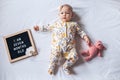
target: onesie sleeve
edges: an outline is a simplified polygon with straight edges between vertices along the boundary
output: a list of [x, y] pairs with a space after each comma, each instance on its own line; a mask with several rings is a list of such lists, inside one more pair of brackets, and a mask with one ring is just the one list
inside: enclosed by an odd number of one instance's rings
[[86, 37], [86, 34], [81, 28], [78, 24], [79, 23], [75, 23], [77, 34], [80, 35], [80, 36], [82, 39], [85, 35]]
[[40, 31], [45, 32], [52, 31], [54, 27], [54, 24], [51, 25], [47, 24], [49, 25], [44, 25], [40, 27]]

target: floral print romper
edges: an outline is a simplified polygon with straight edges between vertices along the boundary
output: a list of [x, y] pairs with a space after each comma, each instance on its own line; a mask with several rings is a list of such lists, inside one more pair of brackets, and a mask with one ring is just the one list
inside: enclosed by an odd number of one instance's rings
[[71, 67], [78, 59], [78, 54], [76, 53], [75, 44], [75, 35], [76, 33], [80, 35], [81, 39], [82, 38], [87, 34], [85, 32], [81, 30], [81, 29], [77, 23], [72, 21], [68, 22], [56, 21], [54, 24], [45, 28], [44, 26], [42, 29], [44, 31], [52, 31], [52, 49], [50, 57], [50, 62], [49, 69], [53, 70], [51, 71], [54, 72], [55, 67], [58, 61], [61, 56], [65, 58], [66, 60], [63, 66], [65, 72], [69, 73], [68, 69], [67, 68]]

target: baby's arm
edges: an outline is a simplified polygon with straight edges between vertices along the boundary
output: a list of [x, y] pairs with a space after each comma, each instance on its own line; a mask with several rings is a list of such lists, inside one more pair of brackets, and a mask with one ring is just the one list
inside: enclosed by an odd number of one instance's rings
[[89, 38], [86, 33], [82, 30], [78, 24], [76, 23], [77, 28], [77, 32], [80, 36], [80, 37], [84, 39], [89, 46], [91, 42]]
[[35, 31], [41, 31], [46, 32], [47, 31], [51, 31], [52, 27], [52, 26], [47, 25], [47, 26], [42, 25], [44, 26], [39, 26], [37, 25], [33, 27]]
[[86, 34], [83, 38], [90, 47], [91, 43], [91, 42], [88, 36]]

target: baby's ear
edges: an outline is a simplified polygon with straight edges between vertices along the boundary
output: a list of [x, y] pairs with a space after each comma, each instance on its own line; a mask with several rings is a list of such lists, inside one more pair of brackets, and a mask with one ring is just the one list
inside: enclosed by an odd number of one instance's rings
[[72, 12], [72, 18], [75, 18], [75, 14], [76, 13]]

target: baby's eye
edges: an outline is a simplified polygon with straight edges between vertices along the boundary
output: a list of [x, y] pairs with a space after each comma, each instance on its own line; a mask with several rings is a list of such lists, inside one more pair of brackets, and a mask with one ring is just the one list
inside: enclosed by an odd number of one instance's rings
[[69, 14], [71, 13], [67, 13], [65, 14]]
[[63, 14], [63, 12], [60, 13]]

